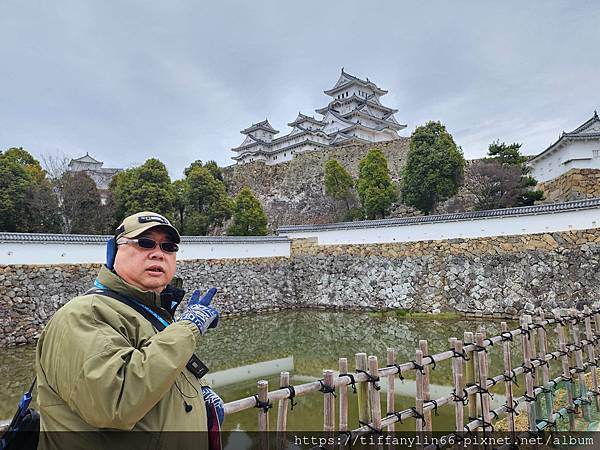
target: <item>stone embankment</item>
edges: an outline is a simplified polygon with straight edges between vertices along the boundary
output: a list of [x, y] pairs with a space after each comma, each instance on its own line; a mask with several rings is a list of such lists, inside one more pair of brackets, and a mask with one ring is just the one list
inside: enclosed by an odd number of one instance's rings
[[[283, 224], [316, 224], [336, 222], [344, 206], [324, 194], [324, 165], [330, 159], [337, 159], [351, 174], [355, 180], [358, 176], [358, 166], [360, 161], [372, 147], [377, 147], [385, 154], [392, 179], [399, 182], [402, 168], [404, 167], [409, 146], [409, 138], [402, 138], [398, 140], [373, 144], [366, 144], [329, 148], [318, 151], [297, 154], [291, 161], [273, 165], [266, 165], [260, 162], [229, 166], [223, 169], [225, 181], [230, 195], [234, 195], [247, 185], [259, 199], [269, 219], [269, 228], [274, 229]], [[402, 208], [398, 215], [407, 213]]]
[[[374, 310], [400, 309], [425, 312], [450, 311], [489, 314], [495, 313], [511, 315], [540, 308], [573, 307], [597, 304], [600, 287], [600, 228], [594, 230], [472, 239], [360, 245], [319, 245], [312, 239], [292, 241], [291, 257], [183, 261], [179, 265], [179, 272], [189, 289], [217, 287], [221, 290], [214, 302], [223, 313], [243, 313], [285, 308], [361, 309]], [[84, 292], [91, 287], [99, 265], [79, 265], [33, 266], [0, 266], [0, 346], [34, 342], [45, 324], [56, 310], [74, 296]]]
[[544, 192], [545, 202], [556, 202], [577, 200], [587, 198], [595, 198], [600, 197], [600, 170], [596, 169], [571, 169], [566, 173], [552, 180], [539, 184], [538, 188]]

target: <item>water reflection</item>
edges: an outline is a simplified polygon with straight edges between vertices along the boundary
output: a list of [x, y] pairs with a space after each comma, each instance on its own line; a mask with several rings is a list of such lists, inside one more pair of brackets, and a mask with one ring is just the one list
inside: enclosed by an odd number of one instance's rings
[[[289, 358], [294, 358], [291, 383], [300, 384], [309, 379], [321, 378], [323, 369], [338, 369], [338, 357], [348, 357], [350, 369], [354, 366], [354, 353], [361, 352], [380, 357], [380, 365], [385, 365], [386, 349], [391, 346], [397, 349], [399, 362], [412, 361], [419, 339], [428, 339], [431, 354], [449, 349], [448, 337], [462, 338], [464, 331], [476, 331], [483, 326], [490, 336], [500, 333], [500, 324], [493, 321], [439, 320], [433, 318], [413, 319], [389, 314], [297, 310], [222, 318], [218, 328], [202, 339], [198, 349], [199, 356], [210, 368], [212, 373], [238, 367], [282, 359], [286, 361], [269, 376], [261, 372], [257, 378], [267, 378], [271, 390], [279, 387], [278, 372], [289, 368]], [[0, 419], [11, 417], [21, 394], [29, 386], [33, 373], [35, 350], [33, 345], [2, 350], [0, 357]], [[288, 420], [289, 430], [322, 430], [322, 396], [318, 394], [300, 398]], [[256, 394], [256, 378], [235, 378], [235, 382], [216, 389], [226, 402]], [[227, 417], [225, 428], [251, 430], [256, 428], [258, 411], [254, 409]], [[444, 362], [431, 372], [431, 383], [445, 387], [451, 384], [450, 362]], [[492, 365], [490, 375], [502, 372], [502, 348], [497, 345], [488, 353]], [[439, 417], [434, 418], [436, 424], [452, 423], [453, 408], [441, 408]], [[414, 398], [397, 396], [396, 409], [414, 406]], [[351, 398], [350, 423], [357, 424], [353, 398]], [[520, 344], [515, 340], [513, 360], [518, 361]], [[275, 427], [276, 413], [270, 415]], [[415, 425], [407, 424], [408, 429]]]

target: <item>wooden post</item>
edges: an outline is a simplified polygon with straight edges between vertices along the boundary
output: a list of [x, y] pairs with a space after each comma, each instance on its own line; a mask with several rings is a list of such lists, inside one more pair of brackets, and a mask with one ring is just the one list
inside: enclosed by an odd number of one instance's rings
[[[559, 340], [559, 347], [562, 354], [561, 360], [562, 362], [562, 375], [564, 379], [569, 407], [572, 407], [574, 399], [573, 396], [573, 392], [571, 388], [571, 378], [568, 355], [566, 350], [566, 346], [564, 329], [561, 323], [557, 323], [557, 332]], [[575, 427], [575, 423], [573, 414], [568, 414], [569, 418], [569, 431], [574, 431]], [[554, 314], [557, 319], [561, 318], [559, 311], [554, 311]]]
[[[326, 437], [331, 437], [332, 434], [335, 428], [335, 402], [333, 393], [324, 393], [324, 426], [323, 430]], [[334, 371], [330, 370], [323, 370], [323, 381], [325, 385], [332, 387], [334, 386]]]
[[[583, 364], [583, 353], [580, 344], [580, 333], [578, 324], [572, 322], [570, 325], [573, 342], [576, 348], [575, 352], [575, 359], [579, 384], [579, 393], [578, 397], [583, 400], [588, 400], [587, 389]], [[591, 421], [588, 403], [584, 402], [582, 406], [584, 420]]]
[[[472, 386], [475, 382], [475, 359], [473, 350], [466, 353], [468, 359], [466, 362], [466, 366], [465, 381], [467, 387]], [[476, 394], [469, 394], [468, 399], [468, 416], [475, 418], [478, 416], [478, 412], [477, 399]], [[464, 346], [474, 343], [474, 336], [472, 332], [464, 332]]]
[[[546, 360], [547, 348], [547, 335], [546, 330], [542, 327], [538, 328], [539, 348], [538, 358], [544, 361]], [[544, 392], [546, 415], [549, 422], [553, 423], [555, 419], [553, 411], [553, 391]], [[543, 387], [547, 389], [551, 387], [549, 382], [550, 380], [549, 364], [545, 364], [538, 368], [538, 372], [541, 371]], [[541, 407], [538, 411], [540, 418], [543, 416]], [[537, 322], [541, 322], [544, 318], [540, 318]]]
[[586, 339], [588, 342], [587, 346], [588, 362], [590, 363], [592, 383], [592, 388], [596, 394], [593, 397], [596, 411], [600, 411], [600, 403], [598, 397], [598, 384], [597, 373], [595, 365], [595, 352], [593, 343], [594, 335], [592, 328], [590, 315], [591, 311], [587, 305], [584, 309], [584, 313], [586, 314], [585, 321], [585, 325]]
[[[430, 369], [428, 364], [424, 369], [423, 382], [423, 399], [425, 404], [430, 398], [430, 390], [429, 373]], [[424, 413], [425, 419], [425, 431], [432, 432], [432, 414], [430, 409]], [[419, 347], [424, 357], [429, 355], [428, 346], [427, 340], [419, 340]]]
[[[283, 436], [285, 431], [287, 427], [287, 408], [289, 401], [286, 397], [285, 399], [279, 400], [279, 404], [277, 408], [277, 430], [278, 432], [277, 436]], [[290, 372], [282, 372], [279, 376], [279, 386], [283, 387], [290, 385]], [[286, 442], [284, 438], [283, 442], [278, 442], [277, 448], [284, 448], [279, 445]]]
[[[512, 371], [511, 352], [511, 340], [504, 340], [503, 345], [503, 350], [504, 372], [505, 376], [508, 381], [505, 382], [505, 388], [506, 404], [511, 408], [515, 408], [513, 392], [513, 382], [509, 380], [512, 376], [511, 369]], [[507, 417], [509, 431], [514, 443], [516, 429], [515, 424], [515, 413], [509, 413]], [[509, 333], [507, 322], [501, 322], [501, 333]]]
[[[348, 384], [341, 384], [338, 389], [339, 401], [339, 431], [348, 431]], [[339, 370], [340, 374], [348, 373], [348, 363], [346, 358], [339, 358]]]
[[[380, 395], [375, 382], [370, 382], [368, 388], [369, 386], [369, 395], [371, 402], [371, 410], [372, 414], [373, 426], [376, 430], [381, 430], [381, 404]], [[369, 373], [373, 379], [378, 379], [378, 360], [376, 356], [369, 356], [368, 361], [369, 369]]]
[[[531, 320], [531, 316], [527, 315], [521, 317], [520, 323], [521, 327], [524, 331], [521, 335], [522, 339], [523, 361], [524, 367], [531, 368], [531, 347], [528, 333], [525, 331], [529, 329], [528, 326]], [[534, 404], [531, 400], [526, 402], [529, 426], [529, 431], [536, 432], [536, 421]], [[526, 396], [533, 398], [534, 396], [534, 383], [532, 373], [530, 370], [524, 374], [526, 389]]]
[[[529, 331], [530, 329], [530, 338], [529, 342], [530, 346], [530, 358], [534, 358], [538, 355], [537, 348], [537, 329], [529, 326], [533, 324], [533, 320], [532, 316], [527, 316]], [[536, 423], [537, 425], [537, 420], [543, 417], [541, 401], [541, 396], [537, 395], [535, 403], [531, 406], [534, 408], [534, 416], [536, 419]], [[533, 382], [533, 389], [535, 390], [536, 385], [540, 385], [542, 384], [539, 380], [538, 372], [539, 371], [535, 370], [531, 373]]]
[[[360, 422], [365, 423], [371, 423], [370, 412], [369, 400], [368, 393], [368, 383], [362, 382], [357, 384], [358, 417]], [[367, 365], [367, 357], [366, 353], [358, 353], [355, 355], [356, 369], [366, 371], [368, 370]]]
[[[395, 379], [396, 375], [392, 374], [387, 376], [387, 387], [386, 406], [387, 416], [395, 411]], [[396, 352], [394, 348], [387, 348], [387, 365], [393, 365], [396, 361]], [[393, 433], [395, 430], [395, 422], [392, 422], [387, 428], [388, 433]]]
[[[464, 395], [463, 388], [464, 390], [463, 373], [463, 361], [461, 357], [452, 357], [453, 385], [456, 396], [462, 397]], [[464, 404], [460, 401], [455, 401], [455, 430], [460, 436], [464, 431]], [[450, 338], [450, 346], [456, 353], [463, 353], [463, 342], [454, 337]]]
[[[482, 350], [476, 352], [478, 365], [478, 372], [479, 384], [482, 389], [487, 389], [488, 368], [487, 361], [487, 356], [486, 351]], [[482, 415], [483, 421], [487, 424], [491, 424], [490, 403], [490, 396], [484, 393], [480, 394], [481, 401]], [[484, 343], [484, 333], [478, 332], [475, 336], [476, 343], [479, 347], [483, 347]], [[489, 436], [491, 431], [490, 427], [484, 424], [483, 431], [484, 436]], [[484, 448], [489, 448], [489, 445], [484, 445]]]
[[[416, 369], [416, 387], [415, 406], [415, 410], [418, 415], [423, 416], [423, 375], [420, 370]], [[422, 418], [416, 418], [415, 422], [416, 424], [416, 430], [417, 434], [422, 435], [425, 428]], [[423, 360], [423, 354], [421, 350], [416, 350], [415, 361], [417, 365], [422, 366]]]
[[[260, 435], [260, 445], [261, 449], [265, 450], [269, 448], [269, 440], [268, 433], [269, 429], [268, 416], [268, 410], [259, 409], [258, 416], [258, 428]], [[265, 380], [261, 380], [257, 382], [258, 394], [258, 400], [263, 403], [268, 403], [268, 382]]]

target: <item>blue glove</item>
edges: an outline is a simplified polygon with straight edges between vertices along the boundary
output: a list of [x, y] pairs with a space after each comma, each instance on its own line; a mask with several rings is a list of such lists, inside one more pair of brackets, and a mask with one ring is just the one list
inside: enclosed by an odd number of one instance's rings
[[211, 301], [217, 290], [216, 288], [210, 288], [202, 298], [200, 298], [200, 291], [197, 290], [193, 293], [186, 309], [181, 316], [179, 320], [188, 320], [194, 323], [198, 328], [201, 334], [204, 335], [208, 328], [214, 328], [218, 325], [219, 312], [215, 309], [209, 306]]
[[219, 425], [222, 425], [224, 418], [224, 404], [221, 398], [208, 386], [202, 386], [202, 391], [207, 412], [207, 422], [208, 430], [212, 429], [212, 425], [213, 415], [210, 406], [212, 405], [216, 411]]

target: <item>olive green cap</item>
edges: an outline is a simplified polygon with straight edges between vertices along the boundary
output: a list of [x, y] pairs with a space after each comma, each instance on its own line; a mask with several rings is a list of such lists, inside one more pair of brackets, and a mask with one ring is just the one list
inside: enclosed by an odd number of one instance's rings
[[122, 237], [133, 238], [154, 227], [161, 227], [170, 234], [175, 243], [180, 243], [180, 236], [176, 228], [172, 226], [168, 219], [161, 215], [153, 212], [146, 211], [144, 212], [140, 212], [126, 217], [121, 224], [115, 231], [115, 239], [117, 240]]

